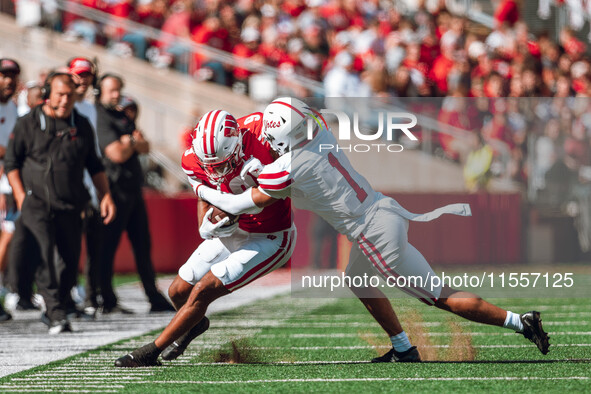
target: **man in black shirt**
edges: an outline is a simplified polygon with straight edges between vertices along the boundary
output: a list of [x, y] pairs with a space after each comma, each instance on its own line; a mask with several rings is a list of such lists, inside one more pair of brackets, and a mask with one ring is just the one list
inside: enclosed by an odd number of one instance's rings
[[[36, 277], [38, 291], [44, 298], [47, 308], [46, 315], [50, 335], [72, 330], [66, 315], [73, 280], [77, 273], [81, 242], [81, 212], [90, 197], [83, 184], [83, 170], [88, 170], [99, 195], [101, 214], [105, 223], [109, 223], [115, 218], [115, 205], [112, 199], [104, 169], [94, 147], [94, 135], [88, 120], [74, 110], [74, 92], [76, 85], [71, 74], [58, 72], [49, 74], [45, 88], [45, 103], [32, 109], [30, 113], [17, 121], [8, 146], [5, 161], [6, 172], [18, 207], [22, 213], [16, 224], [14, 239], [22, 240], [27, 246], [27, 262], [39, 262]], [[61, 265], [55, 264], [54, 253], [56, 247], [65, 264]], [[11, 260], [20, 256], [11, 252]]]
[[110, 186], [118, 212], [117, 218], [105, 228], [101, 260], [102, 277], [101, 282], [101, 292], [103, 299], [103, 313], [118, 312], [129, 312], [117, 304], [117, 299], [112, 287], [113, 264], [116, 251], [123, 231], [127, 231], [132, 247], [138, 272], [146, 294], [151, 304], [151, 312], [175, 310], [158, 290], [155, 284], [155, 275], [151, 257], [151, 242], [145, 205], [142, 194], [143, 173], [137, 154], [148, 153], [150, 148], [142, 133], [136, 129], [135, 123], [116, 107], [120, 101], [123, 82], [119, 76], [112, 74], [104, 74], [97, 83], [97, 133], [100, 147]]

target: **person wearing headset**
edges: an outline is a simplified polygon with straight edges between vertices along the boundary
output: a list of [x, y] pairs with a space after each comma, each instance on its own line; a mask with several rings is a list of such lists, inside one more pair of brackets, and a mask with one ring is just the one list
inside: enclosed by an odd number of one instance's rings
[[101, 277], [101, 294], [103, 298], [103, 313], [132, 313], [120, 305], [113, 290], [112, 281], [114, 259], [123, 231], [127, 232], [133, 250], [136, 266], [146, 294], [151, 305], [150, 312], [175, 312], [174, 308], [158, 290], [155, 283], [155, 274], [151, 257], [151, 239], [148, 227], [148, 218], [142, 191], [144, 177], [138, 156], [149, 152], [150, 147], [148, 142], [137, 128], [134, 121], [128, 117], [120, 107], [123, 79], [118, 75], [107, 73], [100, 77], [95, 88], [97, 115], [97, 132], [99, 144], [110, 186], [118, 212], [117, 218], [105, 227], [100, 261]]
[[[18, 119], [8, 145], [5, 161], [5, 168], [18, 207], [22, 213], [16, 224], [14, 242], [18, 239], [28, 246], [24, 260], [29, 263], [37, 264], [35, 279], [39, 293], [43, 296], [47, 309], [41, 320], [48, 324], [50, 335], [73, 331], [65, 311], [71, 294], [72, 277], [76, 275], [80, 253], [82, 225], [81, 213], [90, 197], [83, 183], [83, 170], [88, 169], [99, 196], [101, 213], [105, 224], [110, 223], [115, 217], [116, 208], [112, 198], [104, 168], [96, 153], [94, 136], [90, 123], [74, 109], [76, 83], [73, 75], [68, 72], [54, 72], [49, 75], [43, 88], [44, 103], [32, 109], [30, 113]], [[56, 248], [65, 264], [55, 264], [54, 252]], [[11, 250], [10, 260], [24, 257]]]

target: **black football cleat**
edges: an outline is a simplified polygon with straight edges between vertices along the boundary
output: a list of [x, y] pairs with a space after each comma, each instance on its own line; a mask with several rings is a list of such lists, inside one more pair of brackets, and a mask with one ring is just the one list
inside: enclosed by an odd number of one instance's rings
[[114, 364], [116, 367], [127, 368], [149, 367], [154, 366], [162, 366], [161, 362], [156, 359], [149, 359], [145, 358], [135, 357], [131, 353], [117, 359]]
[[160, 353], [154, 342], [153, 342], [139, 348], [128, 354], [117, 359], [114, 364], [116, 367], [131, 368], [144, 367], [159, 366], [162, 364], [158, 361], [158, 357]]
[[416, 346], [412, 346], [411, 348], [404, 352], [398, 352], [393, 348], [382, 356], [375, 358], [371, 360], [372, 363], [403, 362], [421, 362], [421, 358]]
[[185, 334], [178, 339], [165, 349], [162, 353], [162, 359], [167, 361], [174, 360], [183, 354], [186, 349], [193, 339], [205, 332], [209, 327], [210, 322], [208, 318], [204, 317], [201, 321]]
[[522, 333], [525, 338], [536, 344], [539, 350], [545, 355], [549, 352], [550, 343], [548, 334], [543, 330], [541, 317], [540, 316], [540, 312], [534, 311], [530, 311], [519, 316], [523, 325], [524, 329]]

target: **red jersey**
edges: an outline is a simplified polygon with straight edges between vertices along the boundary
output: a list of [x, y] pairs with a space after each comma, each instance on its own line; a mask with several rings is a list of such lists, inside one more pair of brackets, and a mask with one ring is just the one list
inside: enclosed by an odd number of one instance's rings
[[[182, 159], [182, 167], [195, 191], [200, 184], [229, 193], [238, 194], [252, 187], [258, 187], [257, 179], [250, 174], [243, 181], [240, 174], [243, 164], [239, 165], [236, 169], [226, 176], [224, 180], [219, 186], [211, 181], [199, 164], [193, 149], [189, 148], [184, 153]], [[266, 207], [259, 213], [254, 215], [246, 214], [241, 215], [239, 221], [239, 228], [250, 233], [271, 233], [286, 230], [292, 226], [290, 199], [280, 200]], [[242, 134], [243, 153], [244, 161], [252, 157], [258, 158], [264, 166], [274, 161], [270, 148], [262, 136], [262, 113], [258, 112], [241, 118], [237, 120], [239, 129]]]

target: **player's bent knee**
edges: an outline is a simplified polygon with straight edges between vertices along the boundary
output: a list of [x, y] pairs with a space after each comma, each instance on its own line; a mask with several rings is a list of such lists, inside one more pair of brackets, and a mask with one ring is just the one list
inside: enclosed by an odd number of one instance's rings
[[225, 287], [219, 278], [213, 275], [210, 270], [193, 288], [188, 302], [195, 305], [198, 304], [205, 304], [207, 305], [216, 299], [222, 296], [231, 293]]
[[447, 286], [443, 286], [441, 292], [440, 296], [436, 301], [434, 305], [435, 306], [440, 309], [451, 311], [452, 309], [449, 303], [451, 297], [455, 294], [460, 292], [460, 291]]
[[179, 304], [183, 304], [187, 299], [191, 292], [193, 285], [189, 283], [184, 280], [178, 275], [170, 286], [168, 290], [168, 294], [170, 298], [174, 305], [178, 307]]

